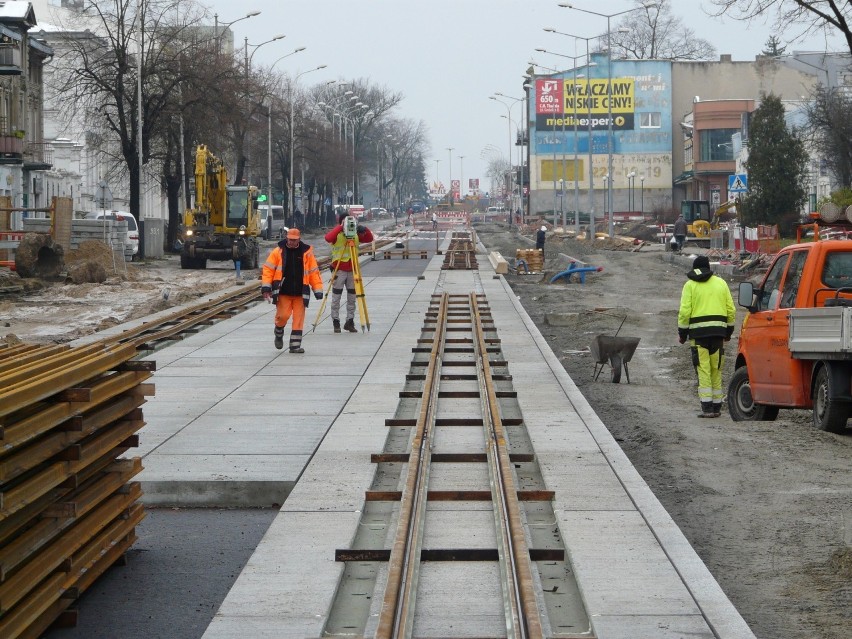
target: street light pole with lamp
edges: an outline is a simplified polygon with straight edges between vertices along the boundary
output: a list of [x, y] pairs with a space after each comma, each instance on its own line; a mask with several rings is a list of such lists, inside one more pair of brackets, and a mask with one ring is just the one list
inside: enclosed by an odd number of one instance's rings
[[657, 7], [657, 2], [646, 2], [637, 7], [610, 14], [606, 14], [580, 8], [568, 3], [559, 3], [559, 6], [606, 18], [607, 22], [607, 85], [606, 98], [608, 110], [608, 171], [609, 181], [607, 187], [608, 213], [608, 234], [611, 239], [614, 235], [613, 192], [613, 140], [612, 117], [612, 65], [611, 32], [610, 24], [611, 18], [642, 9], [646, 10]]
[[295, 192], [293, 180], [294, 180], [294, 145], [295, 141], [294, 128], [294, 103], [293, 88], [297, 83], [300, 77], [309, 73], [323, 69], [327, 66], [323, 64], [302, 73], [298, 73], [290, 84], [289, 96], [290, 108], [290, 165], [289, 167], [290, 207], [289, 211], [295, 222]]
[[448, 167], [449, 172], [448, 183], [449, 190], [447, 199], [447, 203], [450, 204], [453, 202], [452, 177], [452, 151], [455, 149], [452, 147], [447, 147], [446, 150], [448, 151], [449, 161]]
[[[219, 29], [220, 27], [218, 19], [218, 13], [214, 13], [214, 39], [217, 57], [221, 50], [221, 42]], [[256, 10], [248, 13], [242, 17], [232, 21], [223, 24], [223, 30], [226, 30], [236, 23], [243, 20], [260, 15], [261, 11]]]
[[640, 178], [640, 182], [641, 204], [641, 212], [644, 219], [644, 186], [645, 176], [641, 174]]
[[525, 203], [524, 190], [524, 151], [528, 134], [528, 111], [526, 105], [526, 98], [528, 89], [532, 86], [525, 82], [523, 86], [525, 93], [524, 98], [515, 98], [497, 91], [494, 95], [515, 101], [511, 106], [519, 103], [523, 112], [523, 120], [518, 121], [521, 142], [518, 154], [519, 158], [520, 183], [519, 186], [519, 198], [521, 218], [522, 224], [525, 219], [525, 212], [528, 208]]
[[[512, 209], [514, 205], [514, 190], [513, 186], [514, 180], [514, 166], [512, 163], [512, 130], [511, 107], [523, 102], [523, 98], [515, 98], [498, 92], [488, 98], [496, 101], [506, 107], [508, 115], [500, 117], [506, 117], [509, 125], [509, 143], [508, 150], [509, 172], [507, 188], [508, 188], [511, 198], [509, 209], [509, 226], [511, 226], [514, 213]], [[523, 188], [521, 185], [520, 200], [521, 219], [524, 220], [523, 199]], [[507, 99], [513, 100], [515, 102], [510, 105], [496, 97], [498, 95]]]
[[[536, 51], [570, 59], [572, 60], [573, 87], [572, 92], [574, 143], [574, 163], [572, 173], [574, 185], [574, 199], [575, 237], [579, 237], [579, 184], [577, 167], [578, 163], [578, 152], [579, 140], [577, 117], [577, 101], [578, 97], [577, 82], [579, 78], [587, 77], [586, 74], [577, 74], [577, 60], [587, 57], [583, 55], [575, 56], [565, 55], [549, 51], [538, 47]], [[563, 145], [562, 178], [565, 178], [565, 156], [564, 152], [565, 134], [564, 91], [560, 100], [560, 118], [562, 122]], [[584, 66], [587, 68], [595, 65], [587, 60]], [[566, 226], [567, 222], [563, 213], [562, 225]], [[563, 205], [564, 203], [564, 185], [562, 189]], [[591, 150], [591, 134], [589, 140], [589, 146]], [[589, 118], [589, 125], [591, 128], [591, 118]], [[590, 181], [592, 172], [590, 164]], [[590, 194], [591, 192], [591, 180], [590, 182]]]
[[463, 179], [463, 161], [465, 156], [461, 155], [459, 156], [460, 164], [460, 181], [459, 179], [460, 185], [459, 198], [463, 203], [465, 199], [464, 191], [465, 189]]
[[[268, 146], [267, 169], [267, 198], [268, 212], [271, 212], [271, 208], [273, 203], [272, 198], [272, 100], [270, 99], [267, 112], [268, 118]], [[305, 47], [298, 47], [293, 51], [275, 60], [270, 66], [270, 72], [280, 61], [307, 49]], [[333, 79], [329, 84], [336, 82]], [[271, 225], [268, 227], [271, 229]]]

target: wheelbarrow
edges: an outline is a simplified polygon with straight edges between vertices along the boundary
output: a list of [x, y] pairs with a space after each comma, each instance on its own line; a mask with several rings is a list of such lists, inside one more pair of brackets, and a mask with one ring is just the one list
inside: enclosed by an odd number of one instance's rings
[[637, 337], [625, 337], [602, 335], [596, 335], [592, 341], [590, 348], [591, 353], [595, 361], [595, 369], [594, 380], [596, 382], [605, 364], [609, 363], [611, 368], [611, 382], [620, 383], [621, 373], [623, 366], [627, 379], [630, 384], [629, 370], [627, 364], [631, 359], [638, 345], [641, 338]]

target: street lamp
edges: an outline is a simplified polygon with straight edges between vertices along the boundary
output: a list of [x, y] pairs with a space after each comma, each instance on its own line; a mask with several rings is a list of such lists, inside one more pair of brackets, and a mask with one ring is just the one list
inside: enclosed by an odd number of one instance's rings
[[627, 174], [628, 184], [628, 210], [632, 213], [634, 206], [633, 192], [635, 183], [635, 178], [636, 174], [635, 171], [631, 171], [631, 172]]
[[435, 182], [436, 188], [439, 187], [440, 183], [439, 172], [439, 167], [440, 159], [435, 158], [436, 168], [436, 175]]
[[[248, 38], [244, 37], [244, 53], [245, 59], [244, 64], [244, 68], [246, 79], [249, 75], [250, 66], [253, 56], [260, 47], [266, 44], [282, 39], [287, 36], [283, 34], [279, 34], [268, 40], [255, 45], [248, 43]], [[255, 48], [249, 56], [248, 50], [249, 46]]]
[[[268, 211], [271, 221], [272, 199], [272, 115], [271, 111], [272, 107], [272, 100], [270, 99], [267, 115], [268, 115], [268, 148], [267, 169], [268, 173], [267, 178], [267, 199]], [[270, 66], [270, 71], [274, 68], [277, 63], [284, 59], [304, 50], [306, 47], [300, 47], [276, 60]], [[268, 228], [272, 229], [271, 222]], [[330, 83], [336, 82], [333, 79]]]
[[640, 183], [641, 205], [641, 211], [644, 219], [644, 186], [645, 176], [641, 174], [640, 179]]
[[642, 9], [646, 10], [657, 7], [657, 2], [652, 1], [644, 3], [636, 7], [611, 14], [606, 14], [580, 8], [568, 3], [559, 3], [559, 6], [602, 17], [607, 18], [607, 57], [608, 77], [606, 97], [608, 109], [608, 175], [611, 176], [608, 185], [607, 197], [609, 213], [608, 226], [608, 234], [612, 238], [614, 234], [613, 195], [613, 141], [612, 118], [612, 57], [610, 20], [614, 17]]
[[[218, 17], [218, 13], [214, 13], [214, 39], [216, 47], [216, 54], [218, 55], [220, 51], [220, 38]], [[262, 11], [256, 10], [248, 13], [242, 17], [227, 23], [223, 23], [223, 29], [227, 29], [237, 22], [259, 15]]]
[[294, 145], [295, 141], [294, 130], [294, 108], [293, 87], [298, 83], [298, 79], [305, 74], [326, 68], [327, 65], [323, 64], [304, 72], [297, 74], [291, 83], [289, 88], [290, 116], [290, 174], [289, 178], [290, 196], [290, 215], [293, 216], [293, 223], [296, 224], [295, 215], [295, 192], [293, 180], [294, 180]]
[[[496, 101], [506, 107], [508, 115], [500, 117], [506, 117], [509, 125], [508, 129], [509, 137], [508, 155], [509, 167], [509, 174], [507, 187], [511, 195], [509, 217], [509, 226], [511, 226], [514, 213], [512, 209], [514, 205], [514, 190], [513, 186], [514, 176], [514, 167], [512, 163], [512, 130], [511, 107], [518, 103], [523, 102], [523, 98], [516, 98], [499, 93], [488, 98]], [[497, 98], [496, 95], [512, 100], [514, 100], [514, 104], [511, 105]], [[521, 214], [521, 219], [523, 219], [523, 197], [520, 198]]]
[[455, 149], [452, 147], [447, 147], [449, 159], [449, 175], [448, 179], [449, 191], [447, 201], [448, 204], [452, 204], [453, 200], [452, 179], [452, 151]]
[[462, 195], [465, 189], [463, 179], [463, 160], [465, 156], [461, 155], [459, 156], [460, 164], [460, 189], [459, 196], [460, 200], [465, 201], [465, 195]]
[[[528, 111], [523, 114], [524, 120], [518, 120], [521, 142], [518, 154], [519, 158], [520, 179], [519, 190], [519, 196], [521, 219], [522, 223], [525, 218], [524, 179], [524, 157], [523, 153], [525, 145], [524, 142], [526, 138], [526, 132], [528, 125]], [[512, 108], [516, 104], [521, 104], [522, 110], [526, 111], [526, 97], [530, 85], [526, 82], [523, 86], [525, 94], [523, 98], [515, 98], [497, 91], [495, 95], [509, 99], [514, 101]], [[511, 162], [511, 154], [510, 156], [510, 164]]]

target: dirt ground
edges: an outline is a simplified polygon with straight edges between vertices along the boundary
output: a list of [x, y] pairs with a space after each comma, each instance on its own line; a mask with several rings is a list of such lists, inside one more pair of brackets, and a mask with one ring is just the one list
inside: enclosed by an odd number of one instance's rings
[[[546, 245], [545, 275], [507, 275], [508, 280], [556, 355], [760, 639], [848, 639], [852, 620], [852, 429], [842, 436], [814, 430], [809, 414], [783, 411], [776, 422], [733, 423], [726, 413], [716, 420], [701, 420], [688, 347], [677, 344], [676, 312], [687, 267], [666, 262], [658, 244], [637, 251], [615, 250], [610, 240], [580, 241], [550, 237]], [[66, 342], [85, 334], [182, 303], [232, 285], [236, 275], [228, 262], [214, 263], [205, 271], [181, 271], [176, 257], [141, 265], [114, 263], [109, 255], [84, 258], [101, 260], [107, 279], [102, 283], [48, 283], [22, 279], [0, 269], [0, 341]], [[629, 365], [630, 382], [612, 383], [608, 364], [594, 381], [595, 363], [588, 346], [596, 335], [615, 335], [639, 337], [640, 343]], [[532, 248], [533, 240], [499, 224], [477, 226], [478, 237], [485, 245], [511, 259], [517, 248]], [[604, 270], [587, 274], [585, 284], [549, 279], [566, 268], [571, 258]], [[736, 351], [736, 334], [726, 348], [730, 355]], [[244, 273], [245, 279], [253, 280], [257, 273]]]
[[[508, 275], [508, 280], [559, 360], [757, 635], [763, 639], [846, 639], [852, 624], [852, 428], [842, 436], [818, 431], [810, 424], [810, 413], [783, 411], [776, 422], [734, 423], [726, 413], [714, 421], [697, 418], [700, 408], [688, 347], [677, 342], [676, 316], [687, 267], [662, 260], [669, 255], [657, 244], [636, 251], [610, 250], [611, 240], [597, 240], [594, 247], [585, 242], [551, 236], [545, 244], [545, 275]], [[617, 335], [641, 338], [629, 366], [630, 382], [611, 383], [608, 363], [594, 382], [595, 361], [588, 349], [596, 334]], [[477, 228], [480, 241], [510, 259], [518, 248], [530, 248], [534, 241], [492, 224]], [[548, 281], [570, 264], [568, 256], [604, 271], [586, 274], [586, 284]], [[736, 335], [726, 346], [729, 366], [736, 351]], [[738, 323], [746, 311], [738, 307]]]

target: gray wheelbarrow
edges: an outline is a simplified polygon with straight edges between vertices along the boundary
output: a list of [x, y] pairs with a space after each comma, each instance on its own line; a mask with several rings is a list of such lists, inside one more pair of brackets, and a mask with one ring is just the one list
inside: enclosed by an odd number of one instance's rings
[[627, 379], [630, 384], [629, 370], [627, 364], [631, 359], [640, 341], [640, 337], [626, 337], [598, 335], [592, 341], [590, 347], [591, 354], [595, 360], [595, 369], [594, 380], [596, 382], [605, 364], [609, 363], [611, 367], [611, 382], [620, 383], [621, 373], [623, 366]]

